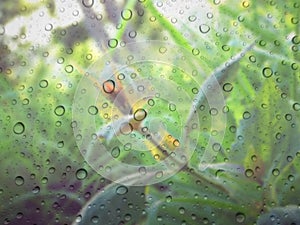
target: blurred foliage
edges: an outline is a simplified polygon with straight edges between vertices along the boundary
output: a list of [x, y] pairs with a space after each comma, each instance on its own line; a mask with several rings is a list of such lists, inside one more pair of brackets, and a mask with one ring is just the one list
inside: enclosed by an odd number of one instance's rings
[[[5, 1], [0, 4], [0, 122], [1, 149], [0, 154], [0, 222], [6, 224], [105, 224], [254, 224], [265, 224], [272, 212], [276, 221], [284, 225], [283, 213], [291, 211], [292, 222], [299, 222], [300, 189], [297, 185], [300, 181], [300, 132], [299, 13], [300, 5], [298, 1], [255, 0], [249, 1], [228, 0], [198, 1], [103, 1], [84, 0], [72, 1]], [[226, 117], [225, 135], [214, 161], [208, 164], [205, 171], [200, 170], [199, 159], [207, 147], [208, 139], [212, 134], [210, 109], [207, 101], [202, 101], [197, 110], [201, 126], [196, 149], [190, 162], [176, 175], [162, 182], [144, 187], [126, 187], [107, 180], [95, 172], [82, 158], [73, 134], [72, 105], [77, 86], [91, 65], [119, 46], [123, 48], [126, 44], [149, 40], [156, 40], [173, 43], [186, 49], [200, 65], [206, 78], [215, 73], [216, 69], [225, 66], [221, 74], [224, 78], [220, 82], [227, 105], [222, 112]], [[253, 48], [248, 51], [231, 67], [226, 68], [228, 62], [253, 42]], [[194, 88], [201, 89], [197, 85], [183, 87], [192, 97]], [[127, 51], [133, 55], [140, 50], [129, 44]], [[189, 109], [192, 105], [182, 103], [181, 107]], [[177, 85], [184, 83], [174, 75]], [[165, 75], [171, 73], [171, 67], [164, 70]], [[176, 125], [169, 131], [176, 134]], [[180, 68], [180, 62], [171, 62]]]

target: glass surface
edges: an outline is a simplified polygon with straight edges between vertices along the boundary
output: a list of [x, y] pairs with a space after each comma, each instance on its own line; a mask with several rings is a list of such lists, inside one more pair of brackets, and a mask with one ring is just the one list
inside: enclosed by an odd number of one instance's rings
[[116, 0], [2, 0], [0, 4], [0, 169], [0, 224], [48, 224], [155, 225], [242, 224], [273, 225], [300, 224], [300, 140], [300, 116], [299, 19], [300, 1], [252, 0], [189, 0], [184, 1]]

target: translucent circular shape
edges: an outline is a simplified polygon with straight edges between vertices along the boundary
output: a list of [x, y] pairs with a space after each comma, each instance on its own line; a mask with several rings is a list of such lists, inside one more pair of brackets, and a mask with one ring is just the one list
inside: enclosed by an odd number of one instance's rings
[[[166, 42], [153, 41], [129, 43], [125, 46], [111, 49], [108, 53], [95, 61], [88, 69], [78, 85], [74, 98], [72, 113], [72, 121], [77, 121], [73, 129], [79, 149], [84, 159], [93, 169], [104, 177], [122, 185], [142, 186], [156, 183], [166, 180], [182, 169], [190, 159], [198, 143], [200, 127], [198, 111], [193, 110], [205, 98], [213, 112], [211, 120], [211, 128], [216, 131], [214, 137], [210, 137], [206, 148], [199, 155], [199, 162], [203, 169], [214, 160], [219, 151], [213, 150], [213, 143], [222, 143], [226, 125], [226, 117], [224, 113], [220, 113], [226, 104], [224, 98], [222, 89], [214, 76], [209, 76], [214, 68], [208, 69], [204, 62], [202, 67], [199, 58], [193, 56], [192, 52], [181, 47]], [[95, 116], [95, 110], [91, 110], [90, 106], [97, 106], [99, 110]], [[197, 92], [193, 93], [190, 87], [197, 87]], [[195, 72], [200, 75], [194, 77]]]

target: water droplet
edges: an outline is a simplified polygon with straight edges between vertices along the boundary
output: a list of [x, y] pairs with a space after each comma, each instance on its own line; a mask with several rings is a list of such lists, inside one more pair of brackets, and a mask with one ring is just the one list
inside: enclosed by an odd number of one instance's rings
[[111, 48], [116, 48], [118, 44], [118, 40], [116, 39], [110, 39], [108, 42], [108, 46]]
[[46, 25], [45, 28], [46, 31], [51, 31], [53, 29], [53, 25], [49, 23], [49, 24]]
[[246, 119], [244, 120], [251, 118], [251, 113], [247, 111], [246, 110], [243, 114], [243, 119]]
[[76, 172], [76, 176], [78, 180], [82, 180], [86, 178], [87, 176], [87, 171], [85, 169], [81, 168], [82, 169], [78, 169]]
[[293, 175], [289, 175], [288, 178], [289, 181], [292, 182], [296, 179], [295, 178]]
[[193, 48], [192, 50], [192, 54], [195, 56], [199, 55], [200, 54], [200, 50], [197, 48]]
[[247, 177], [251, 177], [255, 174], [254, 173], [252, 169], [246, 169], [245, 172], [245, 176]]
[[210, 31], [210, 27], [209, 26], [205, 24], [201, 24], [199, 27], [200, 32], [204, 34], [208, 33]]
[[122, 18], [127, 21], [131, 19], [132, 17], [132, 11], [129, 9], [124, 9], [123, 11], [122, 9], [121, 16]]
[[39, 86], [42, 88], [46, 88], [48, 85], [48, 81], [46, 80], [42, 80], [39, 82]]
[[130, 221], [132, 217], [131, 214], [126, 214], [124, 217], [125, 222], [126, 221]]
[[37, 186], [33, 188], [32, 191], [33, 194], [38, 194], [40, 192], [40, 188], [41, 187]]
[[218, 114], [218, 110], [215, 108], [211, 108], [209, 111], [210, 115], [215, 116]]
[[64, 145], [64, 141], [59, 141], [57, 144], [57, 146], [58, 148], [62, 148]]
[[[295, 44], [300, 44], [300, 37], [296, 35], [292, 38], [292, 43]], [[1, 29], [0, 28], [0, 30], [1, 30]]]
[[68, 65], [65, 67], [65, 71], [68, 73], [72, 73], [74, 69], [72, 65]]
[[280, 174], [280, 170], [277, 168], [276, 168], [272, 170], [272, 174], [275, 176], [278, 176]]
[[82, 4], [87, 8], [91, 8], [93, 6], [94, 2], [94, 0], [82, 0]]
[[172, 196], [167, 196], [166, 198], [166, 202], [170, 203], [172, 200]]
[[89, 106], [88, 111], [89, 114], [93, 115], [97, 115], [98, 112], [98, 108], [95, 106]]
[[235, 217], [237, 222], [239, 223], [243, 223], [245, 221], [246, 217], [244, 213], [239, 212], [237, 213], [236, 213]]
[[25, 181], [23, 177], [21, 176], [17, 176], [15, 179], [15, 183], [18, 187], [19, 186], [23, 185]]
[[147, 167], [140, 167], [138, 170], [140, 174], [145, 175], [147, 173], [146, 168]]
[[219, 143], [214, 143], [212, 146], [213, 150], [218, 152], [219, 151], [221, 150], [221, 144]]
[[192, 15], [193, 16], [189, 16], [188, 19], [190, 22], [194, 22], [197, 18], [196, 16]]
[[250, 5], [248, 1], [243, 1], [242, 5], [244, 8], [248, 8], [249, 6]]
[[186, 213], [185, 212], [185, 208], [184, 207], [180, 207], [179, 209], [179, 213], [182, 214]]
[[17, 219], [22, 219], [23, 217], [24, 216], [22, 212], [18, 212], [16, 216]]
[[176, 105], [172, 103], [170, 103], [169, 106], [169, 110], [172, 111], [176, 111]]
[[231, 48], [227, 45], [223, 45], [222, 48], [223, 51], [229, 51], [230, 49]]
[[271, 68], [269, 67], [265, 67], [262, 71], [263, 76], [267, 78], [271, 77], [273, 74], [273, 72]]
[[115, 82], [112, 80], [108, 80], [104, 82], [103, 85], [103, 91], [106, 93], [110, 94], [114, 92], [115, 88]]
[[295, 111], [299, 111], [300, 109], [300, 104], [298, 103], [294, 103], [293, 106], [292, 106]]
[[64, 115], [65, 111], [65, 110], [64, 106], [60, 105], [56, 107], [54, 111], [55, 115], [60, 116]]
[[125, 122], [121, 124], [120, 129], [121, 134], [126, 135], [130, 134], [133, 130], [133, 125], [132, 127], [131, 123]]
[[153, 99], [149, 99], [147, 102], [149, 106], [154, 106], [155, 105], [155, 101]]
[[128, 35], [129, 35], [130, 38], [135, 38], [137, 36], [137, 32], [135, 31], [130, 31]]
[[223, 90], [226, 92], [231, 92], [233, 89], [233, 85], [230, 83], [225, 83], [223, 86]]
[[160, 53], [163, 54], [167, 52], [167, 48], [165, 47], [160, 47], [159, 50]]
[[122, 185], [123, 186], [118, 186], [116, 190], [116, 194], [121, 195], [123, 195], [127, 193], [128, 192], [128, 188], [127, 187]]
[[91, 222], [94, 224], [98, 223], [99, 221], [99, 217], [98, 216], [94, 216], [91, 218]]
[[176, 138], [173, 142], [173, 144], [175, 147], [179, 147], [180, 145], [180, 141], [177, 139]]
[[120, 148], [119, 147], [115, 147], [111, 150], [111, 154], [113, 158], [118, 158], [120, 155]]
[[157, 173], [156, 171], [155, 177], [158, 178], [162, 178], [163, 176], [163, 172], [162, 171], [158, 171]]
[[18, 122], [14, 125], [13, 130], [13, 132], [16, 134], [21, 134], [25, 131], [25, 127], [23, 123], [22, 122]]
[[119, 73], [121, 74], [118, 74], [117, 78], [119, 79], [117, 80], [124, 80], [125, 79], [125, 75], [123, 73]]
[[137, 109], [134, 113], [134, 119], [137, 121], [141, 121], [145, 119], [147, 115], [147, 114], [146, 110], [145, 110], [141, 108], [139, 109]]
[[82, 221], [82, 216], [80, 215], [78, 215], [75, 220], [75, 222], [77, 222], [78, 223]]

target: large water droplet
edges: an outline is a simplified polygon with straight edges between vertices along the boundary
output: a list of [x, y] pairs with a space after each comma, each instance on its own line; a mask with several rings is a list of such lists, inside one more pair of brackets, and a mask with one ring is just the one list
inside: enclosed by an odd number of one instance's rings
[[89, 114], [93, 115], [97, 115], [98, 112], [98, 108], [95, 106], [89, 106], [88, 111]]
[[209, 26], [205, 24], [201, 24], [199, 27], [200, 32], [204, 34], [209, 32], [210, 31], [210, 27]]
[[24, 178], [21, 176], [17, 176], [15, 179], [15, 184], [18, 186], [20, 186], [24, 184]]
[[141, 108], [142, 109], [137, 109], [134, 113], [134, 119], [137, 121], [141, 121], [145, 119], [147, 115], [147, 114], [146, 110], [145, 110]]
[[117, 187], [116, 192], [116, 194], [121, 195], [123, 195], [127, 193], [128, 192], [128, 188], [127, 187], [122, 185], [122, 186]]
[[300, 109], [300, 104], [299, 103], [295, 103], [293, 104], [293, 108], [295, 111], [299, 111]]
[[233, 85], [230, 83], [225, 83], [223, 86], [223, 90], [226, 92], [231, 92], [233, 88]]
[[81, 168], [82, 169], [78, 169], [76, 172], [76, 176], [78, 180], [82, 180], [86, 178], [87, 176], [87, 171], [85, 169]]
[[126, 20], [126, 21], [131, 19], [132, 17], [132, 11], [129, 9], [124, 9], [121, 13], [121, 15], [122, 19]]
[[110, 39], [108, 42], [108, 46], [111, 48], [116, 48], [118, 44], [118, 40], [116, 39]]
[[64, 115], [65, 111], [65, 110], [64, 106], [60, 105], [56, 107], [54, 111], [55, 115], [60, 116]]
[[269, 67], [265, 67], [262, 71], [263, 76], [267, 78], [271, 77], [273, 74], [273, 72], [271, 68]]
[[14, 125], [13, 130], [13, 132], [16, 134], [21, 134], [25, 131], [25, 127], [23, 123], [22, 122], [18, 122]]
[[103, 85], [103, 91], [106, 93], [110, 94], [114, 92], [115, 88], [115, 82], [112, 80], [108, 80], [104, 82]]

